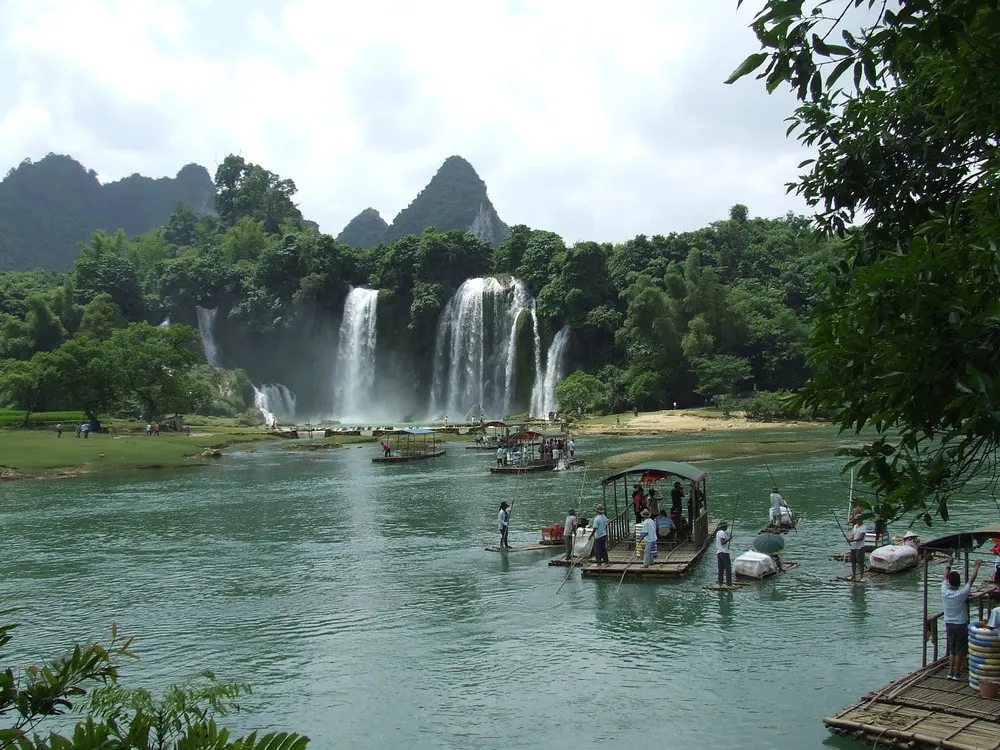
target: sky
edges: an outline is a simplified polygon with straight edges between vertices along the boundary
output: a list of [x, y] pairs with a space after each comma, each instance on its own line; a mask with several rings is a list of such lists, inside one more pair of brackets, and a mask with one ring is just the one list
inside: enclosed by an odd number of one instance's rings
[[557, 232], [567, 240], [621, 241], [636, 235], [691, 230], [726, 217], [733, 203], [745, 203], [754, 217], [808, 212], [805, 204], [784, 189], [808, 154], [784, 135], [795, 100], [782, 91], [769, 96], [753, 77], [728, 87], [723, 81], [758, 44], [748, 25], [764, 0], [749, 0], [737, 11], [735, 0], [475, 0], [367, 0], [348, 3], [331, 0], [0, 0], [0, 69], [8, 72], [0, 92], [0, 170], [51, 152], [71, 155], [107, 182], [134, 173], [170, 177], [190, 161], [214, 169], [230, 152], [295, 181], [302, 213], [333, 235], [365, 207], [374, 207], [390, 223], [452, 153], [468, 158], [488, 187], [490, 197], [503, 221]]

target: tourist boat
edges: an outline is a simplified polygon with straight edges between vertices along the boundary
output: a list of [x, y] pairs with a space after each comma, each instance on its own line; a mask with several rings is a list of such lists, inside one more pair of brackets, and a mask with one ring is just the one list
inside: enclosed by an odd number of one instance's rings
[[582, 465], [583, 461], [579, 459], [573, 459], [568, 456], [561, 456], [558, 463], [552, 460], [551, 454], [543, 454], [542, 447], [548, 441], [568, 440], [569, 434], [558, 430], [534, 430], [528, 429], [506, 437], [503, 442], [509, 450], [509, 460], [503, 465], [493, 465], [490, 469], [490, 473], [499, 474], [516, 474], [534, 472], [551, 471], [558, 468]]
[[[681, 576], [689, 571], [705, 551], [716, 530], [716, 524], [709, 521], [707, 491], [707, 472], [690, 464], [678, 462], [651, 462], [636, 465], [605, 478], [601, 481], [605, 511], [610, 520], [608, 528], [608, 550], [609, 564], [599, 565], [591, 559], [583, 562], [581, 573], [583, 577], [636, 578], [657, 578]], [[664, 503], [669, 502], [673, 482], [680, 482], [685, 492], [685, 501], [682, 509], [685, 531], [675, 539], [658, 541], [657, 557], [649, 568], [643, 567], [641, 555], [644, 545], [636, 540], [636, 527], [631, 499], [631, 486], [641, 483], [647, 487], [656, 487]], [[566, 565], [565, 559], [556, 559], [549, 564]]]
[[471, 445], [465, 446], [466, 450], [491, 450], [496, 451], [500, 444], [500, 439], [509, 435], [511, 426], [518, 427], [515, 425], [508, 425], [502, 421], [492, 421], [482, 424], [479, 428], [484, 439], [484, 442], [477, 442]]
[[[868, 692], [858, 703], [822, 720], [831, 730], [848, 735], [865, 744], [884, 744], [899, 747], [963, 749], [1000, 747], [1000, 700], [988, 695], [1000, 676], [1000, 644], [994, 632], [977, 626], [988, 615], [988, 594], [995, 589], [991, 582], [985, 581], [970, 595], [970, 604], [977, 605], [978, 617], [970, 616], [969, 637], [969, 680], [947, 679], [949, 657], [938, 647], [943, 611], [932, 612], [929, 605], [932, 600], [939, 604], [940, 573], [936, 570], [929, 575], [929, 558], [940, 555], [954, 558], [956, 570], [966, 579], [972, 554], [988, 555], [987, 571], [994, 558], [994, 549], [986, 544], [1000, 538], [1000, 523], [978, 529], [954, 533], [923, 543], [917, 549], [923, 564], [922, 617], [920, 621], [919, 641], [922, 645], [921, 667], [874, 692]], [[914, 631], [914, 643], [919, 635]]]
[[410, 428], [385, 431], [381, 433], [382, 441], [393, 449], [389, 456], [380, 455], [372, 458], [373, 463], [396, 463], [428, 459], [444, 455], [445, 451], [438, 441], [435, 429], [425, 428]]

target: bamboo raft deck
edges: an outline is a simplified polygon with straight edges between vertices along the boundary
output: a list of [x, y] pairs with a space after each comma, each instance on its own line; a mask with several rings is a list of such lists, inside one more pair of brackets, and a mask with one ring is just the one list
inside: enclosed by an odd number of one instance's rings
[[371, 458], [373, 463], [397, 463], [428, 459], [445, 455], [446, 450], [438, 450], [436, 451], [415, 453], [411, 453], [400, 455], [393, 455], [389, 457], [379, 456]]
[[[494, 466], [490, 468], [490, 474], [510, 474], [529, 473], [547, 471], [554, 471], [556, 464], [552, 462], [534, 462], [523, 464], [510, 464], [502, 466]], [[583, 459], [575, 459], [568, 462], [568, 467], [580, 466], [584, 464]]]
[[733, 591], [749, 587], [766, 580], [777, 577], [779, 574], [787, 572], [798, 567], [800, 563], [796, 561], [783, 561], [781, 570], [770, 573], [762, 578], [755, 578], [741, 575], [734, 572], [732, 584], [724, 584], [714, 583], [703, 587], [707, 590], [724, 591]]
[[1000, 746], [1000, 699], [984, 699], [968, 682], [947, 680], [947, 658], [943, 658], [880, 689], [863, 697], [862, 701], [843, 710], [833, 717], [824, 718], [823, 722], [834, 731], [849, 735], [858, 741], [902, 748], [943, 748], [947, 750], [997, 750]]
[[505, 553], [503, 552], [522, 552], [527, 551], [556, 550], [563, 551], [565, 548], [562, 543], [539, 543], [537, 544], [514, 546], [506, 548], [502, 548], [496, 545], [486, 547], [485, 551]]
[[570, 562], [561, 557], [549, 561], [549, 565], [557, 566], [580, 565], [582, 577], [628, 578], [632, 579], [671, 578], [685, 575], [699, 559], [707, 547], [707, 543], [699, 549], [689, 540], [678, 543], [670, 543], [660, 542], [656, 558], [648, 569], [643, 567], [642, 559], [636, 556], [634, 541], [626, 540], [608, 551], [609, 564], [598, 564], [589, 558], [576, 558]]

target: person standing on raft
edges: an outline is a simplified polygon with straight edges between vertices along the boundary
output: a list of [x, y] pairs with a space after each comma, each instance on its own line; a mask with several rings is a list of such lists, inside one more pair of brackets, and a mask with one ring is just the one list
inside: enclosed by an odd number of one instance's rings
[[597, 515], [591, 523], [592, 527], [590, 537], [593, 541], [592, 556], [595, 557], [598, 565], [606, 564], [610, 564], [607, 548], [607, 536], [608, 520], [605, 514], [605, 509], [603, 504], [596, 505]]
[[867, 532], [860, 516], [854, 517], [854, 524], [847, 538], [849, 545], [849, 557], [851, 565], [851, 580], [855, 580], [856, 576], [860, 573], [859, 580], [864, 581], [865, 561], [865, 552], [864, 547]]
[[770, 512], [770, 521], [773, 526], [782, 526], [782, 509], [789, 510], [789, 518], [791, 518], [791, 514], [790, 510], [780, 494], [777, 487], [773, 487], [769, 497], [771, 505]]
[[968, 653], [968, 599], [971, 593], [971, 587], [975, 581], [981, 564], [981, 560], [976, 560], [972, 572], [965, 585], [961, 585], [960, 574], [951, 570], [950, 558], [945, 568], [944, 580], [942, 582], [942, 600], [947, 640], [947, 648], [949, 656], [949, 672], [946, 679], [953, 680], [963, 680], [964, 660]]
[[509, 525], [509, 512], [507, 503], [504, 501], [500, 503], [500, 508], [498, 516], [498, 527], [500, 534], [500, 540], [499, 547], [502, 549], [509, 549], [508, 537]]
[[725, 585], [732, 585], [732, 571], [730, 551], [730, 543], [732, 539], [732, 534], [728, 532], [728, 522], [723, 522], [719, 524], [719, 528], [716, 533], [717, 573], [717, 584], [722, 585], [725, 578]]
[[564, 529], [565, 559], [569, 562], [572, 558], [574, 536], [577, 526], [577, 519], [574, 509], [570, 509], [565, 520]]
[[642, 524], [642, 538], [645, 542], [645, 546], [643, 560], [643, 567], [648, 568], [652, 563], [655, 555], [657, 544], [657, 539], [656, 524], [652, 517], [652, 515], [648, 509], [641, 510]]

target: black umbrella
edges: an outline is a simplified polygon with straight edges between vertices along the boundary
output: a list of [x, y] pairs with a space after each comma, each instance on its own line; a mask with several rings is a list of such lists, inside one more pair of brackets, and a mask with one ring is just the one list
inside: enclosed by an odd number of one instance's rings
[[765, 532], [759, 534], [754, 540], [752, 545], [755, 550], [760, 553], [770, 555], [774, 555], [782, 551], [785, 546], [785, 538], [781, 535], [769, 532]]

